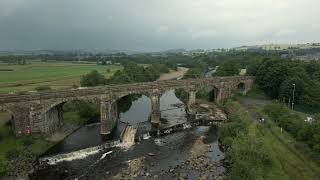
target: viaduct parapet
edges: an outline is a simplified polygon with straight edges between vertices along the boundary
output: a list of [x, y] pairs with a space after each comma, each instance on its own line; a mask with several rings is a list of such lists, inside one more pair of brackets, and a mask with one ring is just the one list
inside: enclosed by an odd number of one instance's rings
[[187, 103], [187, 110], [195, 103], [196, 96], [196, 92], [203, 89], [212, 89], [215, 93], [215, 101], [218, 103], [230, 97], [233, 90], [240, 89], [245, 95], [251, 87], [254, 78], [250, 76], [229, 76], [227, 77], [216, 77], [196, 79], [158, 81], [154, 82], [101, 86], [96, 87], [79, 89], [56, 91], [19, 94], [10, 94], [0, 95], [0, 111], [6, 111], [12, 114], [12, 122], [16, 135], [23, 135], [27, 130], [37, 134], [46, 135], [50, 134], [54, 132], [63, 125], [63, 113], [62, 108], [64, 103], [74, 100], [80, 100], [89, 101], [100, 105], [101, 134], [106, 135], [111, 133], [113, 125], [117, 120], [118, 116], [117, 104], [117, 100], [125, 96], [132, 94], [139, 94], [148, 96], [150, 98], [152, 107], [151, 122], [156, 124], [160, 122], [161, 113], [160, 110], [160, 98], [162, 94], [169, 90], [180, 89], [184, 89], [189, 95]]

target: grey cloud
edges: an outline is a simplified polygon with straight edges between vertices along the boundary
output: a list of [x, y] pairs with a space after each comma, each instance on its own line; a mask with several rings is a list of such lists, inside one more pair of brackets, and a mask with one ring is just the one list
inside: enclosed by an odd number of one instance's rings
[[0, 50], [13, 49], [119, 49], [142, 50], [157, 50], [173, 48], [209, 48], [228, 47], [261, 43], [268, 43], [279, 42], [283, 43], [298, 42], [313, 42], [320, 41], [319, 31], [320, 27], [318, 7], [320, 7], [320, 0], [224, 0], [145, 0], [55, 0], [0, 0]]

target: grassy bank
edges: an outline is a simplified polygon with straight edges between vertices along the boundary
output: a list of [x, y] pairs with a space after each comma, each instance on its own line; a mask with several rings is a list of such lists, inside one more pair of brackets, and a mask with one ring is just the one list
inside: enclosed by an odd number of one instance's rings
[[227, 147], [226, 154], [226, 160], [231, 163], [231, 167], [229, 175], [228, 174], [229, 179], [310, 179], [319, 179], [320, 171], [320, 165], [309, 155], [309, 151], [305, 148], [296, 148], [299, 147], [305, 147], [285, 133], [281, 133], [280, 129], [269, 121], [266, 117], [267, 124], [260, 124], [248, 113], [247, 109], [242, 106], [237, 102], [228, 102], [225, 106], [232, 110], [230, 111], [231, 121], [222, 127], [219, 134], [223, 144]]
[[31, 137], [15, 137], [13, 133], [11, 125], [8, 122], [10, 117], [8, 113], [0, 112], [0, 163], [0, 177], [9, 174], [17, 174], [17, 171], [21, 172], [29, 170], [32, 159], [41, 154], [51, 147], [54, 143], [41, 139], [35, 139]]
[[[51, 142], [44, 139], [34, 138], [30, 136], [20, 137], [15, 137], [13, 133], [12, 128], [9, 122], [10, 117], [9, 113], [0, 112], [0, 174], [0, 180], [2, 176], [9, 175], [9, 176], [24, 175], [32, 168], [32, 164], [36, 157], [42, 154], [52, 147], [56, 142]], [[64, 112], [64, 119], [66, 124], [75, 125], [81, 125], [86, 123], [86, 119], [81, 117], [78, 112]]]

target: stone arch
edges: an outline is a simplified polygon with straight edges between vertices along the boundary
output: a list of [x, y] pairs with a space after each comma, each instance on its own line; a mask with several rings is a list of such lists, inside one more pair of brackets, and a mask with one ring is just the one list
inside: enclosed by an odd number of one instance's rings
[[47, 104], [42, 110], [41, 114], [43, 115], [44, 114], [50, 110], [51, 109], [57, 106], [62, 105], [67, 102], [74, 101], [85, 101], [95, 103], [97, 103], [95, 99], [91, 98], [84, 98], [78, 97], [74, 97], [72, 98], [60, 99], [57, 101], [45, 103], [46, 104]]
[[42, 133], [47, 134], [51, 134], [53, 133], [61, 127], [64, 123], [64, 114], [63, 107], [65, 103], [75, 101], [79, 101], [96, 102], [92, 99], [90, 98], [86, 98], [76, 97], [75, 98], [71, 98], [61, 99], [58, 100], [53, 102], [46, 102], [40, 113], [38, 118], [40, 122], [42, 122], [43, 125], [39, 128]]
[[199, 92], [200, 94], [202, 90], [203, 91], [207, 92], [208, 97], [210, 102], [217, 102], [219, 101], [219, 97], [220, 89], [219, 90], [218, 86], [214, 85], [209, 85], [207, 86], [202, 86], [198, 88], [197, 88], [196, 92], [197, 92], [196, 98], [198, 97], [199, 99]]
[[[152, 109], [152, 98], [150, 93], [142, 92], [129, 92], [131, 93], [126, 93], [116, 96], [111, 102], [111, 110], [112, 116], [117, 116], [112, 118], [114, 121], [119, 120], [120, 116], [125, 114], [126, 113], [133, 113], [129, 110], [138, 111], [142, 111], [139, 113], [135, 113], [130, 115], [130, 117], [127, 117], [127, 115], [123, 116], [124, 119], [126, 123], [137, 123], [141, 122], [145, 120], [145, 118], [141, 118], [141, 119], [133, 115], [135, 114], [144, 116], [146, 112], [147, 116], [147, 120], [150, 116]], [[132, 109], [132, 103], [140, 98], [144, 98], [141, 100], [146, 101], [143, 103], [147, 103], [148, 107], [150, 111], [148, 113], [147, 109], [142, 110], [144, 111], [137, 109]]]
[[0, 106], [0, 112], [5, 112], [9, 113], [13, 115], [14, 114], [12, 110], [9, 108], [5, 106]]
[[246, 94], [247, 86], [245, 82], [241, 81], [242, 82], [237, 83], [235, 88], [239, 93]]
[[181, 120], [185, 118], [187, 114], [188, 108], [189, 93], [190, 89], [183, 87], [173, 87], [165, 90], [160, 94], [159, 103], [160, 118], [161, 122], [165, 124], [168, 123], [173, 122], [171, 121]]

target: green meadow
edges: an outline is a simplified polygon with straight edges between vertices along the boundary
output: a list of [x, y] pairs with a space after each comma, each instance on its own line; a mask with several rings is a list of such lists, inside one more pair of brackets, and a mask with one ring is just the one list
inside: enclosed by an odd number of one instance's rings
[[36, 87], [41, 86], [49, 86], [53, 89], [65, 89], [80, 85], [80, 77], [83, 75], [88, 73], [93, 70], [97, 70], [108, 78], [116, 71], [122, 69], [122, 65], [107, 65], [105, 66], [93, 64], [77, 64], [60, 62], [56, 63], [36, 62], [26, 65], [14, 65], [0, 64], [0, 93], [24, 92], [29, 91], [33, 91]]

